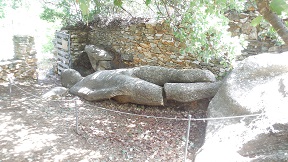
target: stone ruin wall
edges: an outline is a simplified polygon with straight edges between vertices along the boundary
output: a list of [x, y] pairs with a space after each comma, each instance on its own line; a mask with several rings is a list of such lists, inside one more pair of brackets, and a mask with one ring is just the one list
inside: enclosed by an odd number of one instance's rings
[[172, 31], [168, 24], [162, 23], [151, 23], [137, 22], [134, 24], [126, 24], [123, 22], [124, 26], [123, 24], [111, 21], [107, 26], [103, 26], [96, 24], [98, 23], [93, 24], [92, 30], [89, 35], [89, 42], [94, 45], [98, 45], [106, 47], [109, 47], [119, 53], [121, 53], [122, 60], [126, 62], [126, 64], [133, 66], [150, 65], [158, 65], [168, 67], [180, 68], [193, 66], [191, 60], [195, 59], [188, 55], [180, 55], [180, 47], [185, 45], [176, 40]]
[[3, 80], [8, 81], [9, 77], [19, 79], [37, 79], [37, 62], [34, 38], [30, 36], [28, 36], [17, 35], [13, 37], [14, 47], [14, 58], [10, 60], [4, 61], [0, 61], [0, 80]]
[[[87, 30], [82, 28], [79, 30], [74, 27], [65, 28], [63, 31], [70, 33], [71, 37], [71, 47], [72, 63], [77, 62], [78, 65], [77, 57], [80, 57], [82, 61], [85, 60], [84, 52], [85, 42], [85, 38], [88, 38], [86, 44], [101, 46], [121, 54], [121, 59], [127, 67], [131, 67], [147, 65], [154, 65], [175, 68], [195, 68], [208, 69], [218, 76], [223, 76], [227, 70], [222, 65], [212, 64], [206, 64], [206, 63], [197, 61], [195, 56], [186, 54], [184, 55], [180, 54], [180, 49], [186, 45], [182, 43], [173, 36], [173, 32], [169, 25], [162, 22], [156, 23], [139, 22], [130, 24], [125, 21], [116, 23], [112, 21], [108, 25], [102, 26], [103, 22], [101, 22], [101, 25], [95, 23], [91, 25], [92, 29]], [[87, 62], [83, 64], [87, 67]]]
[[[217, 62], [207, 63], [197, 61], [196, 57], [190, 54], [180, 54], [180, 49], [186, 45], [182, 43], [173, 36], [173, 32], [169, 25], [162, 22], [152, 23], [143, 19], [139, 19], [130, 22], [123, 20], [114, 20], [108, 23], [98, 18], [91, 24], [89, 24], [89, 28], [83, 28], [79, 29], [75, 27], [65, 30], [71, 34], [71, 39], [72, 57], [75, 59], [81, 55], [80, 59], [83, 61], [85, 57], [84, 46], [90, 44], [105, 47], [117, 52], [121, 54], [121, 60], [129, 67], [148, 65], [158, 65], [166, 67], [179, 68], [196, 68], [207, 69], [211, 71], [215, 74], [220, 77], [224, 76], [228, 69], [225, 68]], [[286, 46], [280, 47], [274, 45], [271, 40], [260, 40], [258, 34], [262, 29], [250, 26], [251, 21], [257, 16], [254, 12], [240, 13], [229, 12], [226, 16], [231, 20], [229, 24], [230, 26], [229, 30], [233, 36], [239, 36], [241, 33], [249, 43], [247, 48], [243, 51], [243, 55], [237, 58], [241, 60], [249, 56], [265, 52], [281, 52], [286, 50]], [[86, 62], [83, 65], [88, 66]]]
[[280, 46], [275, 45], [275, 43], [271, 38], [267, 37], [260, 36], [261, 32], [266, 30], [266, 32], [269, 28], [267, 25], [266, 27], [260, 26], [254, 27], [250, 25], [252, 20], [258, 16], [254, 11], [245, 12], [241, 13], [236, 13], [238, 12], [234, 11], [230, 12], [226, 15], [229, 19], [230, 20], [229, 24], [230, 28], [227, 30], [231, 32], [232, 36], [238, 36], [242, 35], [248, 42], [248, 46], [242, 51], [242, 55], [241, 55], [236, 59], [241, 60], [242, 60], [250, 56], [255, 55], [262, 53], [268, 52], [275, 53], [280, 53], [286, 51], [288, 51], [288, 46], [284, 45]]
[[84, 51], [85, 46], [89, 44], [88, 37], [89, 32], [89, 28], [86, 27], [88, 26], [80, 26], [82, 27], [76, 26], [72, 26], [68, 27], [65, 28], [68, 28], [60, 31], [62, 32], [71, 34], [70, 35], [70, 41], [72, 65], [72, 68], [77, 69], [81, 74], [86, 76], [87, 75], [93, 73], [91, 63], [90, 65], [89, 59], [87, 55]]

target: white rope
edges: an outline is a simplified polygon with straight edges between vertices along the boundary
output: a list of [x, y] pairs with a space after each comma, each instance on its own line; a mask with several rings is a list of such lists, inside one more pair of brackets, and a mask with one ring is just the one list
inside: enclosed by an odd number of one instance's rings
[[13, 85], [19, 89], [20, 90], [34, 97], [41, 99], [41, 97], [37, 96], [32, 93], [26, 91], [15, 84], [13, 82], [12, 86]]
[[116, 113], [128, 115], [141, 117], [152, 118], [159, 119], [174, 120], [188, 120], [184, 118], [180, 118], [174, 117], [175, 118], [163, 117], [151, 116], [147, 115], [143, 115], [131, 113], [121, 111], [117, 110], [108, 109], [103, 107], [98, 106], [84, 103], [85, 105], [89, 106], [93, 106], [97, 109], [102, 109], [100, 110], [108, 111]]
[[[125, 112], [122, 111], [109, 109], [102, 107], [90, 104], [84, 103], [83, 103], [84, 105], [91, 106], [95, 107], [96, 109], [100, 109], [102, 110], [116, 113], [121, 114], [135, 116], [149, 118], [159, 119], [172, 120], [177, 120], [186, 121], [189, 119], [185, 118], [181, 118], [173, 117], [175, 118], [167, 117], [161, 117], [155, 116], [143, 115], [131, 113]], [[265, 113], [258, 113], [260, 114], [242, 115], [236, 116], [220, 117], [202, 118], [191, 118], [191, 121], [205, 121], [230, 119], [243, 118], [250, 117], [254, 117], [258, 116], [265, 115]], [[28, 92], [14, 84], [12, 84], [22, 91], [35, 97], [41, 99], [39, 100], [44, 100], [44, 99], [29, 92]], [[48, 100], [50, 101], [67, 102], [76, 101], [74, 100]], [[31, 98], [30, 100], [32, 100]], [[45, 101], [47, 101], [46, 99]]]
[[[11, 85], [13, 85], [23, 92], [24, 92], [40, 100], [47, 101], [64, 101], [68, 102], [71, 101], [75, 101], [73, 100], [49, 100], [51, 99], [48, 100], [33, 94], [25, 90], [14, 84]], [[28, 100], [34, 100], [32, 99], [34, 98], [30, 99]], [[27, 99], [28, 98], [25, 99], [26, 101]], [[31, 97], [27, 97], [29, 98]]]
[[[181, 120], [186, 121], [189, 119], [185, 118], [179, 118], [175, 117], [173, 118], [165, 117], [161, 117], [145, 115], [141, 115], [132, 113], [124, 112], [116, 110], [113, 110], [102, 107], [96, 106], [97, 109], [99, 109], [112, 112], [128, 115], [143, 117], [150, 118], [160, 119], [173, 120]], [[230, 119], [239, 118], [252, 117], [264, 115], [264, 113], [258, 113], [260, 114], [243, 115], [236, 116], [222, 117], [206, 118], [191, 118], [192, 121], [200, 121], [217, 120]], [[90, 106], [94, 106], [96, 105], [86, 104], [84, 103], [85, 105]]]

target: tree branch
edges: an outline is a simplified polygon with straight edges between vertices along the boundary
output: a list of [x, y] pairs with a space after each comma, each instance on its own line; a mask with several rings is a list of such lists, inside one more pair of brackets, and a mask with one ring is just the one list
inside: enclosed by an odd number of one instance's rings
[[120, 8], [126, 12], [133, 18], [135, 17], [129, 12], [125, 9], [124, 10], [123, 6], [120, 6]]
[[159, 13], [162, 15], [164, 15], [160, 9], [159, 6], [159, 4], [155, 2], [157, 8]]
[[165, 2], [162, 0], [161, 1], [163, 4], [166, 11], [166, 13], [170, 21], [172, 20], [171, 16], [170, 15], [166, 5], [166, 0]]
[[288, 29], [281, 19], [275, 13], [271, 11], [270, 6], [269, 7], [270, 1], [268, 0], [256, 0], [256, 4], [259, 12], [264, 18], [264, 19], [270, 23], [275, 30], [285, 43], [287, 46], [288, 44]]
[[154, 14], [155, 12], [148, 4], [147, 6]]
[[[78, 16], [77, 15], [78, 20], [82, 21], [83, 23], [83, 16], [81, 11], [79, 11], [75, 0], [73, 4], [74, 5], [76, 12]], [[87, 22], [87, 24], [88, 24], [88, 23]]]

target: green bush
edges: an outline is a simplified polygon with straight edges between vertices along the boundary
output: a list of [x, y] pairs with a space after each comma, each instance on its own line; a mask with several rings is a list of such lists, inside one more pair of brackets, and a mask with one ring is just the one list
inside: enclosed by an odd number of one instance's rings
[[219, 60], [222, 64], [226, 66], [230, 66], [231, 62], [234, 60], [235, 56], [241, 54], [241, 50], [248, 44], [242, 37], [232, 37], [230, 32], [226, 31], [229, 27], [229, 18], [225, 17], [223, 13], [217, 11], [217, 8], [210, 7], [201, 3], [197, 1], [191, 2], [189, 7], [183, 15], [181, 20], [178, 26], [174, 27], [176, 37], [186, 44], [186, 47], [182, 49], [182, 53], [187, 53], [196, 56], [198, 60], [208, 62], [214, 59]]

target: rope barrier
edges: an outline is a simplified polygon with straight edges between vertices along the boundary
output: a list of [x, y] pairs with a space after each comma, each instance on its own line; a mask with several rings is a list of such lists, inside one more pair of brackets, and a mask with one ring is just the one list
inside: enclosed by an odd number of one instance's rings
[[13, 83], [12, 85], [16, 87], [20, 90], [32, 96], [37, 98], [42, 99], [41, 97], [37, 96], [32, 93], [26, 91], [15, 84]]
[[[40, 100], [47, 101], [46, 99], [45, 99], [41, 97], [38, 97], [42, 95], [37, 96], [31, 93], [26, 91], [18, 86], [14, 84], [11, 85], [13, 85], [23, 92], [24, 92]], [[49, 101], [66, 101], [64, 102], [76, 101], [74, 100], [48, 100]], [[28, 100], [32, 100], [34, 99], [30, 99]]]
[[[161, 117], [145, 115], [141, 115], [132, 113], [124, 112], [116, 110], [113, 110], [102, 107], [97, 106], [96, 108], [99, 109], [112, 112], [128, 115], [135, 116], [150, 118], [160, 119], [173, 120], [179, 120], [186, 121], [189, 119], [185, 118], [176, 118], [178, 117], [173, 118], [165, 117]], [[228, 119], [239, 118], [252, 117], [264, 115], [264, 113], [258, 113], [260, 114], [243, 115], [236, 116], [222, 117], [205, 118], [191, 118], [191, 121], [200, 121], [217, 120]], [[90, 106], [96, 106], [94, 105], [84, 103], [85, 105]]]
[[[126, 115], [142, 117], [149, 118], [161, 119], [168, 120], [173, 120], [186, 121], [190, 119], [185, 118], [181, 118], [173, 117], [175, 118], [169, 117], [165, 117], [153, 116], [137, 114], [126, 112], [121, 111], [117, 110], [108, 109], [106, 108], [94, 105], [85, 103], [82, 104], [89, 106], [93, 106], [94, 108], [99, 109], [106, 111], [122, 114]], [[189, 120], [194, 121], [205, 121], [230, 119], [243, 118], [250, 117], [254, 117], [258, 116], [265, 115], [265, 113], [257, 113], [259, 114], [243, 115], [236, 116], [220, 117], [202, 118], [192, 118]], [[45, 100], [44, 99], [31, 93], [26, 91], [18, 86], [14, 84], [11, 85], [13, 85], [22, 91], [33, 96], [33, 97], [37, 98], [41, 100]], [[74, 100], [48, 100], [50, 101], [71, 102], [75, 102], [75, 98]], [[46, 99], [45, 101], [47, 101]]]

